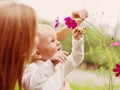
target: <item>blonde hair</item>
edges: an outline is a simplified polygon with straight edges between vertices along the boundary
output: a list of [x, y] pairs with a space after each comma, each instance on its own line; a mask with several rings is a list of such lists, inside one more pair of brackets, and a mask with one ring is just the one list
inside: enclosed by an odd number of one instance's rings
[[19, 89], [21, 89], [21, 82], [23, 71], [24, 62], [28, 60], [32, 51], [33, 48], [36, 31], [37, 24], [36, 20], [36, 16], [33, 9], [30, 7], [23, 4], [11, 3], [5, 5], [1, 6], [0, 7], [0, 89], [3, 90], [14, 90], [15, 85], [17, 80], [18, 80], [19, 85]]

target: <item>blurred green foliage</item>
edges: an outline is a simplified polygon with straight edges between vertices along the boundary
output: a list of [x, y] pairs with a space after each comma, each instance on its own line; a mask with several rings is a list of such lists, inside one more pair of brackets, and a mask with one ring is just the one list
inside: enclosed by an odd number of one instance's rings
[[[98, 66], [105, 66], [106, 68], [110, 67], [107, 65], [109, 65], [108, 63], [111, 58], [112, 60], [112, 62], [113, 64], [118, 63], [120, 62], [120, 54], [119, 56], [120, 47], [110, 47], [110, 44], [113, 42], [118, 41], [114, 39], [114, 41], [111, 36], [103, 32], [105, 31], [102, 30], [98, 31], [98, 30], [91, 28], [87, 27], [85, 31], [85, 35], [84, 39], [85, 37], [84, 43], [85, 41], [85, 53], [84, 62], [88, 63], [89, 64], [94, 64], [92, 65], [96, 64]], [[62, 43], [63, 47], [63, 51], [64, 50], [71, 52], [72, 43], [71, 42], [72, 36], [71, 33]], [[59, 28], [55, 29], [54, 27], [54, 23], [52, 22], [50, 23], [46, 21], [42, 20], [41, 19], [41, 23], [47, 24], [51, 26], [56, 30], [60, 30], [58, 29], [60, 28], [65, 25], [61, 24], [60, 24]]]
[[85, 61], [88, 63], [96, 63], [97, 65], [104, 66], [107, 68], [109, 67], [108, 64], [111, 58], [111, 62], [114, 64], [119, 62], [120, 60], [120, 54], [119, 56], [120, 47], [112, 47], [109, 45], [113, 42], [118, 41], [114, 39], [114, 41], [111, 36], [106, 34], [101, 30], [99, 33], [99, 31], [94, 29], [90, 29], [88, 28], [85, 33]]

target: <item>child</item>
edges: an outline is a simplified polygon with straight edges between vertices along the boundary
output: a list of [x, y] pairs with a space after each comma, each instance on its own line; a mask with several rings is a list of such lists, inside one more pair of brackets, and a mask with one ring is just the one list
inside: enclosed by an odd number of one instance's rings
[[[62, 47], [59, 41], [57, 41], [56, 33], [55, 32], [50, 26], [44, 25], [39, 25], [39, 31], [38, 35], [39, 39], [39, 43], [36, 49], [37, 49], [36, 54], [42, 59], [37, 60], [34, 62], [28, 65], [25, 70], [23, 76], [23, 85], [26, 90], [60, 90], [60, 89], [62, 86], [66, 76], [68, 75], [70, 71], [71, 71], [81, 63], [83, 59], [84, 55], [84, 48], [83, 35], [84, 31], [83, 28], [77, 28], [74, 30], [73, 31], [72, 45], [73, 45], [71, 54], [67, 57], [68, 53], [66, 51], [62, 51]], [[60, 62], [62, 63], [59, 63]]]

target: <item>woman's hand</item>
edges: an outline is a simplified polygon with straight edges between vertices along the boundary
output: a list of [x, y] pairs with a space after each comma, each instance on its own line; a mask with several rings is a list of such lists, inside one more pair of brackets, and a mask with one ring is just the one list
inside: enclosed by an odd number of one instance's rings
[[82, 22], [88, 17], [88, 13], [86, 9], [82, 9], [84, 10], [73, 11], [71, 15], [72, 18], [75, 19], [78, 25]]

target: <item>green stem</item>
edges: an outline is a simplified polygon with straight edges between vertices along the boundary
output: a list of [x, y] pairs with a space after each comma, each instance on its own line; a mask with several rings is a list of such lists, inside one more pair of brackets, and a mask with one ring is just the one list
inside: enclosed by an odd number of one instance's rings
[[108, 55], [108, 67], [109, 71], [108, 69], [109, 73], [109, 90], [113, 90], [113, 86], [112, 77], [112, 67], [113, 69], [112, 65], [113, 67], [112, 58], [111, 48], [106, 47], [106, 43], [104, 39], [103, 43], [106, 50], [106, 52]]
[[[106, 52], [108, 55], [108, 64], [109, 78], [109, 85], [108, 89], [111, 90], [113, 90], [113, 86], [112, 75], [112, 67], [113, 69], [112, 56], [111, 49], [110, 49], [106, 46], [107, 44], [106, 45], [106, 40], [104, 38], [104, 34], [99, 31], [101, 30], [99, 30], [94, 26], [88, 22], [86, 21], [84, 22], [86, 22], [94, 28], [97, 29], [100, 34], [101, 38], [103, 42], [102, 41], [103, 46], [106, 50]], [[93, 60], [93, 64], [94, 63], [96, 68], [98, 68], [95, 62], [95, 59], [93, 55], [93, 52], [92, 49], [90, 53]], [[86, 36], [87, 43], [88, 41], [88, 46], [92, 46], [91, 45], [87, 36], [88, 35], [84, 35]], [[102, 45], [101, 44], [101, 46], [102, 46]]]
[[[96, 69], [98, 69], [97, 65], [95, 61], [95, 59], [93, 55], [93, 52], [90, 52], [92, 59]], [[86, 39], [88, 43], [88, 46], [92, 46], [91, 45], [86, 34], [85, 35]]]
[[110, 59], [109, 64], [109, 89], [112, 90], [113, 90], [113, 86], [111, 85], [113, 85], [112, 78], [112, 65], [113, 67], [112, 58], [111, 50], [109, 50], [109, 61]]

